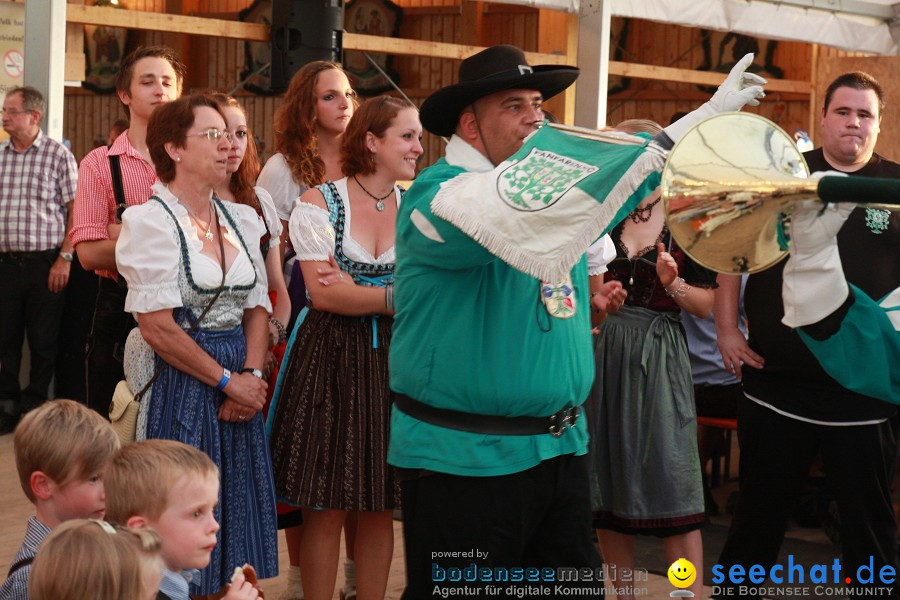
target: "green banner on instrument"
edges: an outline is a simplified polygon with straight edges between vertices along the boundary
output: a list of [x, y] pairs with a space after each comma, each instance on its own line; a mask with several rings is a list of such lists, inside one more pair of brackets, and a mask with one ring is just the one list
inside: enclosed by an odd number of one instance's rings
[[430, 206], [434, 214], [450, 222], [473, 238], [488, 250], [515, 268], [544, 281], [562, 280], [590, 245], [627, 215], [659, 185], [665, 154], [644, 136], [616, 135], [601, 141], [574, 136], [550, 127], [543, 127], [528, 139], [517, 153], [488, 173], [466, 173], [444, 183]]

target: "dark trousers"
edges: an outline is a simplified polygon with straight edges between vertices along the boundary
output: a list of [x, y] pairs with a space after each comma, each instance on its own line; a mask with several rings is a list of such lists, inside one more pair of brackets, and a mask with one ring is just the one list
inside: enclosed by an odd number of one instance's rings
[[[826, 479], [838, 505], [841, 525], [842, 577], [849, 576], [855, 581], [858, 567], [872, 561], [876, 575], [884, 565], [896, 566], [896, 526], [889, 492], [894, 473], [897, 447], [891, 423], [853, 426], [827, 426], [808, 423], [786, 417], [745, 398], [739, 407], [738, 428], [740, 447], [740, 497], [725, 545], [719, 559], [726, 575], [731, 565], [740, 564], [747, 570], [750, 565], [761, 564], [767, 571], [776, 563], [788, 519], [807, 477], [810, 466], [817, 453], [821, 451]], [[737, 586], [732, 586], [733, 594], [722, 593], [721, 598], [739, 598]]]
[[125, 287], [110, 279], [101, 276], [99, 285], [93, 319], [86, 350], [86, 375], [87, 405], [104, 416], [108, 416], [108, 408], [116, 386], [124, 377], [123, 365], [125, 344], [128, 334], [136, 325], [132, 316], [123, 310], [127, 291]]
[[[591, 525], [587, 456], [566, 455], [545, 461], [523, 472], [496, 477], [467, 477], [436, 473], [401, 482], [405, 550], [408, 584], [403, 600], [420, 600], [433, 597], [435, 586], [446, 588], [464, 585], [472, 589], [483, 589], [484, 585], [474, 582], [435, 581], [435, 564], [440, 569], [471, 567], [473, 563], [480, 568], [516, 568], [599, 567], [600, 562]], [[601, 582], [565, 584], [571, 587], [602, 586]], [[433, 554], [449, 552], [474, 553], [456, 557]], [[566, 594], [567, 599], [583, 596]], [[510, 583], [496, 583], [505, 588]], [[547, 584], [552, 591], [557, 584]], [[520, 585], [542, 585], [532, 582]]]
[[69, 279], [66, 289], [66, 296], [60, 325], [58, 355], [56, 368], [55, 395], [84, 403], [86, 396], [85, 385], [86, 381], [85, 360], [87, 337], [90, 331], [95, 307], [98, 287], [98, 276], [92, 271], [87, 271], [81, 266], [76, 253], [71, 266]]
[[[18, 416], [39, 405], [47, 399], [57, 357], [57, 342], [61, 312], [65, 299], [65, 290], [59, 293], [52, 293], [48, 287], [49, 271], [59, 252], [55, 249], [42, 252], [12, 253], [0, 253], [0, 279], [3, 283], [3, 290], [0, 294], [0, 404], [0, 408], [9, 415]], [[19, 377], [23, 341], [27, 335], [30, 357], [29, 383], [24, 390], [20, 390]]]

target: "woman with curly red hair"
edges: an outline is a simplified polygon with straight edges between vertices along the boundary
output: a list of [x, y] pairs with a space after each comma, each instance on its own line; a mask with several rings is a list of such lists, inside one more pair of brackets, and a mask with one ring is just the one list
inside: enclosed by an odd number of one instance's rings
[[[292, 209], [302, 193], [320, 183], [341, 178], [340, 147], [341, 137], [357, 105], [356, 96], [343, 69], [335, 62], [315, 61], [305, 65], [294, 75], [275, 115], [276, 152], [266, 163], [256, 183], [270, 194], [282, 225], [281, 246], [291, 303], [291, 314], [286, 329], [290, 331], [298, 313], [305, 303], [305, 288], [299, 266], [294, 259], [287, 225]], [[279, 600], [302, 600], [304, 596], [299, 570], [300, 526], [293, 526], [300, 520], [288, 514], [279, 515], [280, 527], [285, 527], [290, 566], [288, 572], [288, 589]], [[342, 598], [353, 600], [355, 584], [354, 565], [351, 551], [345, 564], [347, 584], [341, 594]]]

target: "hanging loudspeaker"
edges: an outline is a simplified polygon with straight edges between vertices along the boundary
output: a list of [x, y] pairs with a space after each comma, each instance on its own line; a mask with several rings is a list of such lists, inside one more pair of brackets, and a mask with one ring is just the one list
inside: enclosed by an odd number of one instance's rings
[[344, 24], [344, 9], [343, 0], [272, 0], [271, 57], [270, 86], [272, 91], [280, 92], [286, 89], [293, 75], [306, 63], [318, 60], [342, 62], [342, 35]]

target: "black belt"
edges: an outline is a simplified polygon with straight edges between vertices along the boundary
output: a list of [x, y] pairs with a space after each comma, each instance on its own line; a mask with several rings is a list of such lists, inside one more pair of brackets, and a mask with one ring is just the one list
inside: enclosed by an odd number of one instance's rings
[[20, 264], [23, 262], [31, 260], [38, 260], [55, 259], [59, 254], [59, 247], [41, 251], [22, 251], [0, 252], [0, 260], [7, 262]]
[[466, 432], [490, 435], [535, 435], [548, 433], [555, 437], [559, 437], [565, 433], [567, 429], [574, 427], [581, 413], [581, 406], [562, 409], [547, 417], [531, 417], [527, 416], [509, 417], [477, 414], [435, 407], [401, 394], [395, 394], [395, 403], [398, 409], [410, 416], [424, 422], [437, 426]]

